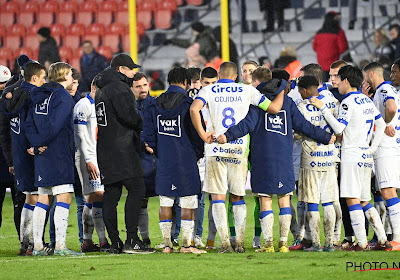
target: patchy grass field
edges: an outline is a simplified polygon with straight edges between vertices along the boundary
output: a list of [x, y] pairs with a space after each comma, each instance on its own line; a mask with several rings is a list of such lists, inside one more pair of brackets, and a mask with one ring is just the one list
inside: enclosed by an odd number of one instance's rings
[[[364, 269], [370, 269], [368, 262], [374, 267], [376, 261], [377, 268], [386, 268], [385, 262], [391, 268], [395, 266], [400, 267], [400, 252], [334, 252], [330, 253], [322, 252], [314, 253], [298, 252], [257, 254], [251, 247], [252, 238], [254, 233], [254, 220], [253, 216], [254, 202], [250, 194], [246, 196], [248, 211], [246, 239], [246, 254], [219, 254], [212, 252], [201, 255], [193, 255], [176, 253], [168, 255], [157, 253], [149, 255], [110, 255], [106, 253], [94, 253], [81, 257], [17, 257], [19, 244], [13, 222], [13, 212], [11, 198], [8, 193], [3, 208], [3, 224], [0, 230], [0, 279], [76, 279], [80, 277], [98, 279], [133, 279], [137, 278], [158, 279], [162, 278], [167, 279], [351, 279], [400, 279], [400, 270], [352, 272], [354, 268], [349, 265], [364, 265]], [[150, 232], [153, 247], [162, 241], [161, 234], [158, 224], [158, 211], [159, 203], [158, 198], [151, 198], [149, 202]], [[76, 208], [74, 203], [71, 207], [67, 243], [71, 249], [79, 250], [78, 230], [76, 220]], [[278, 217], [279, 211], [276, 200], [274, 206], [275, 223], [274, 227], [275, 243], [276, 249], [278, 237]], [[120, 229], [123, 229], [123, 208], [125, 196], [119, 205], [119, 219]], [[205, 214], [203, 237], [204, 243], [207, 237], [208, 222]], [[124, 241], [125, 235], [122, 231], [121, 237]], [[289, 243], [294, 239], [290, 234]], [[209, 205], [207, 199], [206, 212]]]

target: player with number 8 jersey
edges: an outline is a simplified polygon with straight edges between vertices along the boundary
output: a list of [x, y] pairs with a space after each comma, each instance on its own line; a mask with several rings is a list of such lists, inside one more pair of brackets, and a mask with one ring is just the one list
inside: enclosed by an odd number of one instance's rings
[[[200, 137], [206, 142], [205, 149], [206, 163], [205, 186], [203, 191], [210, 193], [213, 201], [212, 211], [217, 231], [222, 241], [221, 252], [231, 252], [232, 250], [229, 240], [225, 202], [226, 191], [230, 191], [235, 224], [236, 237], [235, 252], [244, 252], [244, 238], [247, 212], [243, 197], [245, 193], [245, 187], [247, 176], [247, 152], [248, 142], [247, 135], [229, 143], [222, 145], [214, 142], [214, 138], [225, 133], [227, 129], [242, 120], [248, 114], [250, 104], [273, 113], [278, 113], [283, 103], [283, 93], [272, 102], [253, 87], [233, 82], [237, 76], [237, 66], [231, 62], [224, 62], [220, 67], [218, 83], [201, 89], [191, 108], [191, 115], [192, 121]], [[201, 125], [200, 110], [206, 105], [208, 106], [209, 116], [206, 133]]]

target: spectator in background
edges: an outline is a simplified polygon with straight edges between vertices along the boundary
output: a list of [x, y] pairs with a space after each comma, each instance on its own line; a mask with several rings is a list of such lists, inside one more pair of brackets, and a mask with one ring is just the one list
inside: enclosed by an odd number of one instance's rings
[[385, 56], [389, 57], [390, 60], [393, 61], [395, 52], [395, 50], [386, 34], [386, 32], [383, 28], [379, 28], [375, 30], [374, 37], [375, 49], [372, 55], [371, 56], [371, 60], [377, 62], [378, 62], [381, 56]]
[[86, 92], [90, 91], [91, 83], [95, 76], [109, 66], [106, 58], [102, 55], [96, 52], [91, 41], [87, 40], [82, 43], [83, 56], [81, 56], [80, 61], [81, 73], [82, 75], [79, 90], [82, 92]]
[[[230, 61], [236, 64], [236, 65], [240, 65], [238, 63], [238, 58], [239, 57], [236, 45], [232, 39], [229, 39], [230, 57]], [[219, 44], [220, 53], [220, 57], [222, 57], [221, 42], [221, 26], [218, 26], [213, 29], [213, 35], [215, 39]]]
[[158, 71], [153, 71], [150, 76], [149, 78], [149, 82], [151, 90], [163, 90], [165, 89], [165, 85], [163, 81], [161, 80], [160, 76], [160, 72]]
[[348, 45], [346, 37], [344, 32], [341, 28], [339, 23], [340, 15], [339, 13], [332, 11], [326, 14], [324, 22], [322, 27], [317, 33], [314, 38], [313, 44], [313, 48], [317, 55], [318, 64], [319, 64], [324, 72], [323, 79], [323, 83], [329, 80], [329, 74], [330, 66], [333, 62], [337, 61], [344, 52], [348, 49]]
[[50, 29], [47, 27], [43, 27], [38, 30], [38, 38], [40, 45], [39, 47], [38, 62], [46, 67], [46, 69], [49, 69], [49, 67], [52, 63], [61, 61], [60, 60], [60, 59], [58, 47], [56, 41], [51, 36]]
[[11, 79], [11, 73], [8, 67], [1, 65], [0, 66], [0, 96], [5, 88], [6, 83]]
[[272, 64], [268, 56], [263, 56], [259, 57], [259, 65], [262, 66], [267, 67], [265, 68], [271, 69], [272, 65]]
[[[241, 16], [241, 32], [244, 33], [248, 33], [249, 31], [249, 29], [246, 17], [247, 8], [246, 5], [246, 1], [244, 0], [236, 0], [237, 9], [240, 10]], [[233, 1], [228, 1], [229, 15], [229, 30], [233, 29], [232, 28], [231, 11], [231, 2]]]
[[290, 75], [290, 79], [297, 78], [300, 76], [300, 70], [302, 67], [301, 63], [297, 59], [297, 54], [295, 48], [290, 46], [286, 46], [281, 50], [280, 57], [275, 61], [274, 66], [274, 68], [277, 68], [286, 70]]
[[355, 23], [357, 19], [357, 0], [349, 0], [349, 20], [348, 29], [353, 31]]
[[260, 9], [261, 11], [265, 11], [266, 15], [267, 24], [266, 28], [261, 31], [264, 33], [269, 32], [273, 32], [275, 29], [274, 25], [275, 19], [275, 15], [277, 16], [278, 20], [278, 28], [280, 29], [283, 27], [284, 23], [284, 8], [288, 8], [292, 5], [290, 0], [282, 0], [278, 1], [274, 0], [259, 0]]
[[389, 34], [391, 38], [392, 41], [391, 42], [392, 44], [395, 48], [394, 60], [396, 60], [400, 58], [400, 36], [399, 38], [400, 30], [400, 25], [398, 24], [393, 24], [389, 26]]
[[[188, 61], [188, 66], [199, 66], [203, 61], [203, 66], [205, 63], [205, 58], [208, 57], [213, 50], [217, 49], [216, 41], [213, 35], [211, 27], [207, 26], [200, 22], [196, 22], [191, 25], [192, 29], [192, 36], [188, 39], [184, 39], [174, 38], [166, 41], [165, 44], [172, 44], [183, 48], [187, 48], [186, 56]], [[202, 59], [199, 57], [201, 55]]]
[[220, 65], [224, 62], [220, 55], [219, 55], [218, 51], [215, 51], [211, 53], [210, 57], [207, 58], [207, 62], [208, 61], [205, 66], [206, 67], [211, 67], [218, 71], [219, 71]]

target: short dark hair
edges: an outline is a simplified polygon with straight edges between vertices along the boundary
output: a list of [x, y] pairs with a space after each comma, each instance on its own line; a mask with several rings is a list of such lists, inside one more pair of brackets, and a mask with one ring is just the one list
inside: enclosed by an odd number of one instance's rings
[[93, 79], [91, 85], [92, 86], [96, 86], [94, 87], [99, 88], [98, 82], [100, 79], [100, 74], [97, 74]]
[[378, 69], [383, 72], [384, 68], [383, 68], [382, 64], [381, 64], [377, 62], [372, 62], [368, 64], [362, 69], [362, 70], [366, 72], [372, 70], [378, 70]]
[[312, 75], [316, 77], [319, 83], [323, 83], [322, 82], [323, 71], [320, 65], [315, 63], [311, 63], [301, 68], [300, 71], [304, 72], [305, 75]]
[[338, 73], [338, 75], [342, 81], [346, 79], [347, 79], [351, 86], [352, 87], [357, 88], [357, 89], [361, 87], [363, 80], [363, 75], [361, 70], [357, 68], [350, 65], [346, 65], [346, 66], [341, 67]]
[[237, 73], [237, 67], [235, 63], [228, 61], [227, 62], [223, 62], [220, 66], [219, 73], [220, 71], [220, 75], [224, 77], [229, 76], [236, 75]]
[[187, 69], [189, 78], [195, 80], [200, 80], [200, 76], [201, 70], [202, 69], [198, 68], [192, 67], [194, 68], [189, 68]]
[[312, 75], [305, 75], [301, 77], [300, 77], [297, 84], [298, 86], [299, 87], [307, 89], [314, 86], [317, 87], [319, 86], [319, 83], [316, 77]]
[[79, 80], [81, 76], [77, 69], [73, 68], [71, 69], [72, 73], [72, 78], [75, 80]]
[[272, 75], [271, 70], [264, 66], [258, 66], [251, 74], [252, 80], [257, 80], [260, 82], [264, 82], [268, 81], [272, 79]]
[[42, 65], [39, 63], [35, 61], [31, 61], [33, 62], [28, 62], [24, 67], [24, 77], [25, 81], [29, 82], [31, 81], [33, 76], [35, 75], [39, 77], [41, 73], [41, 72], [43, 69], [46, 73], [46, 68]]
[[388, 29], [389, 31], [393, 29], [396, 29], [400, 36], [400, 25], [398, 24], [391, 24]]
[[270, 61], [269, 57], [267, 56], [263, 56], [259, 57], [259, 64], [260, 66], [265, 65], [263, 64], [267, 61]]
[[276, 79], [289, 81], [290, 77], [290, 75], [287, 71], [283, 69], [276, 68], [271, 71], [272, 73], [272, 79]]
[[133, 81], [138, 81], [142, 79], [142, 78], [146, 78], [144, 79], [148, 80], [147, 76], [143, 73], [141, 72], [137, 72], [133, 77]]
[[218, 78], [218, 74], [217, 70], [212, 67], [206, 67], [202, 69], [200, 75], [201, 79], [206, 78]]
[[395, 61], [394, 61], [393, 65], [397, 65], [399, 68], [400, 70], [400, 58], [398, 59]]
[[172, 69], [171, 69], [169, 73], [168, 74], [167, 80], [169, 84], [184, 84], [189, 80], [188, 71], [186, 68], [181, 67], [177, 67]]
[[346, 61], [342, 60], [338, 60], [334, 62], [333, 62], [330, 67], [331, 69], [335, 69], [346, 65], [348, 64]]
[[92, 45], [93, 47], [93, 44], [91, 40], [84, 40], [81, 45], [83, 46], [83, 45], [88, 43]]

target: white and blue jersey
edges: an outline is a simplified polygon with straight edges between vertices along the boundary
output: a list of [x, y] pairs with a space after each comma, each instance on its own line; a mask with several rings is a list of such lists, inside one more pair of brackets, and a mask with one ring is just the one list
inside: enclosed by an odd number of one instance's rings
[[[214, 131], [217, 137], [227, 131], [229, 127], [233, 126], [245, 118], [249, 110], [249, 105], [255, 105], [266, 111], [271, 102], [255, 88], [251, 86], [242, 84], [236, 84], [233, 80], [225, 79], [221, 79], [215, 84], [202, 88], [196, 98], [201, 100], [208, 106], [209, 114], [209, 120], [207, 123], [207, 131]], [[244, 136], [236, 140], [222, 145], [218, 143], [205, 144], [205, 156], [215, 156], [241, 158], [247, 157], [248, 138]]]
[[338, 121], [346, 126], [343, 132], [341, 151], [341, 162], [367, 162], [372, 163], [373, 159], [373, 155], [369, 151], [370, 147], [370, 143], [374, 129], [374, 124], [381, 116], [378, 110], [373, 103], [372, 100], [360, 92], [351, 92], [347, 94], [341, 103], [339, 110]]

